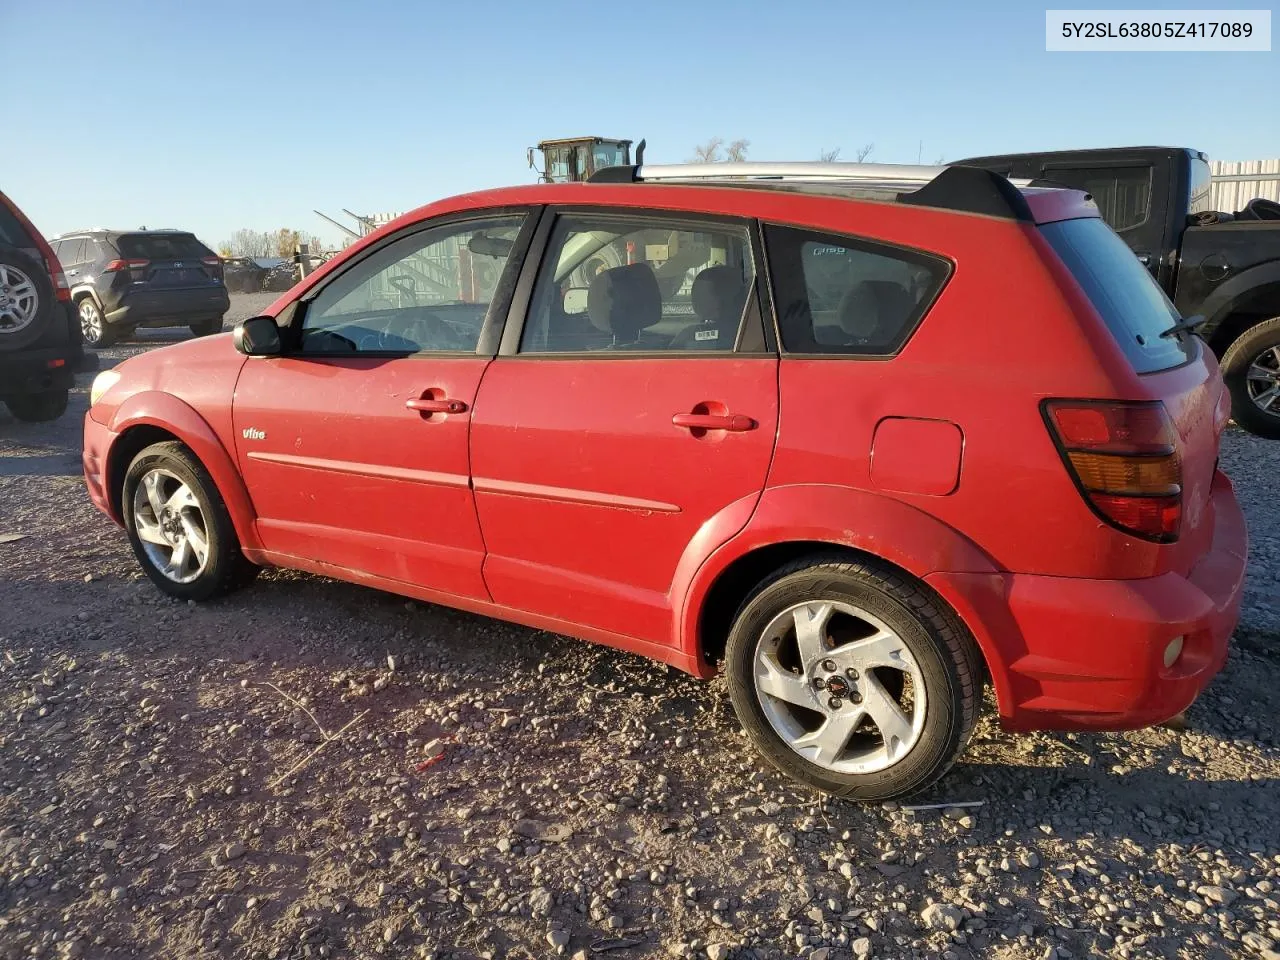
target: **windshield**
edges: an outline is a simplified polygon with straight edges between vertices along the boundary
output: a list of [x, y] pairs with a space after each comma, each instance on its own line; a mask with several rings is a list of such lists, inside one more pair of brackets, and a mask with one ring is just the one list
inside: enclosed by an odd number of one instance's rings
[[1059, 257], [1081, 286], [1138, 373], [1148, 373], [1180, 365], [1192, 356], [1191, 335], [1161, 337], [1162, 333], [1178, 322], [1180, 317], [1170, 301], [1126, 244], [1101, 219], [1087, 218], [1045, 224], [1040, 229]]

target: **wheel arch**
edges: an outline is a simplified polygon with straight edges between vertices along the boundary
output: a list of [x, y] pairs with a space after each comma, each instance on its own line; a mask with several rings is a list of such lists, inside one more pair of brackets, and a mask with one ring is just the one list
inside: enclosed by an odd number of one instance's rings
[[939, 603], [952, 613], [974, 641], [988, 672], [1002, 669], [1003, 659], [982, 629], [925, 581], [929, 574], [941, 571], [998, 574], [994, 561], [958, 531], [917, 508], [883, 495], [825, 485], [797, 485], [767, 490], [747, 525], [706, 557], [689, 584], [679, 618], [677, 644], [695, 675], [713, 677], [734, 615], [751, 590], [774, 570], [810, 554], [839, 554], [854, 559], [872, 559], [890, 566], [937, 595]]
[[72, 287], [70, 293], [72, 302], [78, 305], [80, 301], [87, 298], [93, 300], [100, 311], [103, 311], [105, 320], [105, 312], [101, 298], [94, 286], [90, 284], [80, 284]]
[[250, 498], [233, 460], [211, 427], [194, 409], [174, 396], [156, 391], [147, 391], [133, 396], [118, 408], [111, 422], [112, 433], [116, 435], [107, 454], [108, 503], [117, 522], [123, 522], [121, 498], [123, 479], [129, 465], [141, 450], [153, 443], [174, 440], [183, 443], [208, 471], [225, 503], [242, 548], [255, 549], [260, 546], [256, 531], [256, 515]]
[[1280, 315], [1280, 259], [1252, 267], [1231, 278], [1212, 291], [1202, 304], [1200, 312], [1209, 319], [1211, 330], [1208, 338], [1210, 347], [1218, 357], [1222, 357], [1235, 339], [1260, 320]]

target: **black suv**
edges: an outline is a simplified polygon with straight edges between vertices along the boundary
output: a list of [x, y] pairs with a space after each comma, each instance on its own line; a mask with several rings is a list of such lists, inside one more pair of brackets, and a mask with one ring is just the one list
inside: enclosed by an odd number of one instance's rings
[[187, 326], [198, 336], [220, 332], [229, 301], [220, 258], [189, 232], [173, 230], [114, 231], [100, 229], [63, 234], [51, 240], [54, 249], [66, 272], [85, 342], [96, 347], [104, 346], [140, 327]]
[[57, 419], [66, 409], [76, 370], [97, 369], [97, 356], [85, 356], [67, 281], [52, 249], [21, 211], [0, 191], [0, 399], [19, 420], [36, 422]]

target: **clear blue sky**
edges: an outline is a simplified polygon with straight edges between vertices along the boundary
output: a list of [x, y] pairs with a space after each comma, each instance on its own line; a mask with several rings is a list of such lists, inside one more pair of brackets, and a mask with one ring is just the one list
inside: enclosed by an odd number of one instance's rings
[[337, 237], [313, 212], [403, 210], [452, 193], [531, 180], [524, 151], [540, 138], [588, 133], [648, 140], [650, 162], [684, 161], [706, 137], [748, 138], [752, 160], [815, 159], [820, 149], [875, 143], [872, 160], [915, 163], [923, 139], [923, 161], [1020, 150], [1151, 143], [1195, 146], [1222, 160], [1280, 156], [1280, 125], [1273, 110], [1280, 74], [1280, 53], [1046, 53], [1044, 3], [684, 2], [609, 2], [306, 0], [128, 2], [124, 0], [0, 0], [6, 143], [0, 154], [0, 185], [47, 235], [86, 226], [181, 226], [215, 245], [241, 226], [264, 230], [287, 225]]

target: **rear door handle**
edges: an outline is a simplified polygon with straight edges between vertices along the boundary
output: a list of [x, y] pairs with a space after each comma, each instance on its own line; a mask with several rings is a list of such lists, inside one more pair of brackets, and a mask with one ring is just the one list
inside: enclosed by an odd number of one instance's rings
[[673, 425], [684, 429], [723, 430], [733, 432], [745, 432], [753, 429], [758, 425], [752, 418], [740, 414], [724, 415], [681, 413], [673, 416], [672, 421]]
[[433, 413], [460, 414], [466, 412], [468, 408], [467, 404], [463, 401], [455, 399], [443, 398], [420, 397], [408, 399], [405, 403], [406, 408], [423, 413]]

